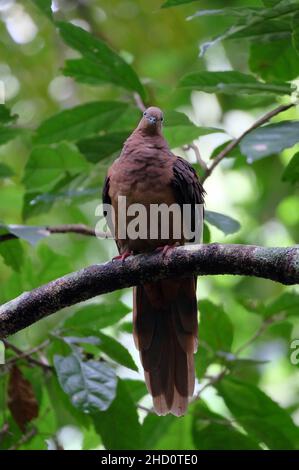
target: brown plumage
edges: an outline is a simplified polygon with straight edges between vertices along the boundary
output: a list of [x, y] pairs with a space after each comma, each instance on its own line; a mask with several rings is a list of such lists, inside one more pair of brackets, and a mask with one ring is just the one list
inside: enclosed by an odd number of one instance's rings
[[[189, 397], [193, 395], [195, 378], [194, 369], [194, 352], [196, 351], [198, 331], [196, 294], [196, 279], [192, 277], [182, 279], [166, 280], [134, 287], [134, 306], [133, 315], [135, 344], [139, 350], [148, 389], [153, 397], [154, 407], [158, 415], [170, 413], [181, 417], [186, 411]], [[127, 196], [127, 206], [135, 203], [144, 204], [148, 215], [150, 204], [189, 204], [193, 205], [203, 203], [204, 191], [192, 166], [185, 160], [172, 154], [162, 134], [162, 124], [163, 114], [159, 108], [150, 107], [145, 112], [138, 126], [125, 143], [121, 155], [110, 168], [105, 183], [103, 193], [103, 202], [112, 204], [115, 210], [115, 230], [116, 236], [120, 218], [117, 209], [118, 196]], [[147, 252], [165, 245], [184, 244], [185, 240], [182, 236], [177, 239], [170, 230], [169, 239], [150, 239], [149, 235], [144, 239], [116, 239], [120, 254]], [[134, 217], [127, 216], [125, 220], [126, 226]], [[192, 218], [196, 213], [192, 211]]]

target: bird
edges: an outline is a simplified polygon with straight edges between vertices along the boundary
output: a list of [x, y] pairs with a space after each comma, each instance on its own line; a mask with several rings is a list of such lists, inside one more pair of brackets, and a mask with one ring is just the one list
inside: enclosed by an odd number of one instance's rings
[[[169, 413], [179, 417], [186, 413], [189, 400], [193, 395], [195, 383], [194, 355], [198, 344], [198, 313], [196, 293], [196, 276], [189, 276], [184, 278], [167, 279], [143, 283], [133, 288], [133, 333], [135, 344], [139, 351], [147, 388], [153, 399], [153, 404], [156, 414], [163, 416]], [[195, 205], [203, 205], [205, 192], [192, 165], [184, 159], [172, 153], [162, 131], [163, 113], [159, 107], [151, 106], [145, 110], [138, 125], [125, 142], [120, 155], [109, 168], [103, 187], [103, 203], [112, 205], [115, 213], [114, 222], [109, 225], [114, 231], [120, 258], [124, 261], [127, 256], [162, 250], [162, 256], [167, 256], [167, 251], [178, 245], [184, 245], [186, 241], [185, 236], [176, 237], [172, 226], [168, 239], [157, 238], [151, 239], [148, 233], [146, 237], [117, 237], [122, 212], [118, 207], [119, 196], [126, 197], [127, 208], [133, 204], [140, 204], [145, 207], [148, 220], [151, 204], [165, 204], [169, 207], [175, 202], [182, 212], [184, 204], [190, 204], [192, 224], [196, 216]], [[125, 222], [127, 226], [133, 217], [126, 216]]]

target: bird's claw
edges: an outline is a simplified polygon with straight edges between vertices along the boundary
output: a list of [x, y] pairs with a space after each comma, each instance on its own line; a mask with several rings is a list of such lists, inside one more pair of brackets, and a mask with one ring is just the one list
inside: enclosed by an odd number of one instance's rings
[[126, 258], [127, 258], [134, 254], [133, 253], [132, 251], [125, 251], [125, 252], [112, 258], [112, 261], [118, 260], [122, 260], [120, 261], [124, 262]]
[[163, 258], [167, 256], [173, 249], [179, 245], [180, 244], [176, 243], [172, 245], [166, 245], [159, 247], [157, 247], [154, 252], [161, 253]]

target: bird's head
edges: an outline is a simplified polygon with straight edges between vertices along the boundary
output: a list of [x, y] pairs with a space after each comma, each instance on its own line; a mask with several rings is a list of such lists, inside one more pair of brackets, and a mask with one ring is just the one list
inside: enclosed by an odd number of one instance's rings
[[162, 125], [163, 119], [163, 112], [157, 107], [153, 107], [153, 106], [148, 108], [144, 111], [143, 116], [139, 124], [138, 128], [145, 132], [149, 134], [156, 134], [161, 132]]

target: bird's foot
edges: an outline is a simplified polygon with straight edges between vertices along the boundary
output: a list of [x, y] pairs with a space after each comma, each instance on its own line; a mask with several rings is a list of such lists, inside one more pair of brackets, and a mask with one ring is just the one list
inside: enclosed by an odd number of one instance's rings
[[131, 251], [127, 251], [123, 252], [123, 253], [112, 258], [112, 261], [119, 260], [121, 260], [123, 263], [127, 257], [128, 259], [128, 257], [133, 255], [133, 252]]
[[159, 247], [157, 247], [154, 252], [161, 253], [163, 258], [169, 255], [174, 248], [180, 245], [179, 244], [177, 241], [175, 244], [171, 245], [166, 245]]

